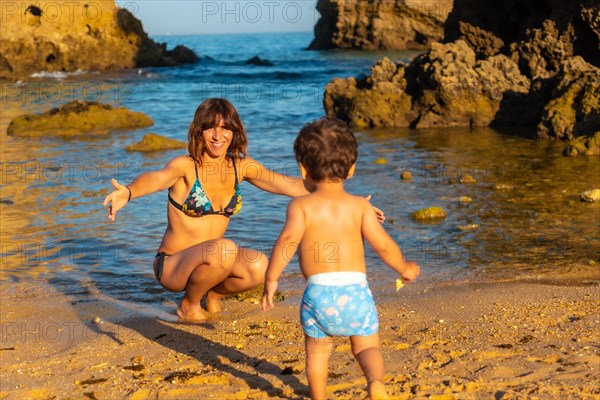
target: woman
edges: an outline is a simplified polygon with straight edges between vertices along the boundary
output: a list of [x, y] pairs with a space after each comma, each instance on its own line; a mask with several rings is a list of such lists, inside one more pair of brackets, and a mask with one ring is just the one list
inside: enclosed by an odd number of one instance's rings
[[[188, 155], [175, 157], [160, 170], [143, 173], [128, 186], [124, 186], [113, 179], [114, 191], [105, 198], [103, 206], [109, 206], [109, 219], [114, 220], [118, 211], [131, 200], [162, 190], [169, 189], [167, 214], [168, 218], [167, 228], [153, 265], [156, 279], [165, 289], [175, 292], [186, 291], [177, 309], [180, 320], [187, 322], [203, 322], [207, 317], [200, 304], [206, 294], [206, 307], [209, 312], [221, 311], [220, 299], [228, 295], [243, 292], [262, 284], [268, 260], [262, 252], [248, 248], [238, 248], [234, 242], [224, 237], [231, 216], [236, 214], [242, 208], [242, 197], [238, 185], [245, 180], [268, 192], [295, 197], [308, 194], [301, 179], [287, 177], [266, 169], [262, 164], [246, 156], [247, 137], [244, 127], [234, 106], [225, 99], [211, 98], [206, 100], [198, 107], [188, 133]], [[381, 212], [375, 209], [380, 221], [384, 218]]]

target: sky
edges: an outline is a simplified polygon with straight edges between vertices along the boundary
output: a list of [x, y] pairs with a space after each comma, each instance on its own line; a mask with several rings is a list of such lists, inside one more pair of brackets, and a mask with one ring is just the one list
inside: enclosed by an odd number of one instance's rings
[[270, 32], [311, 32], [320, 15], [315, 8], [317, 0], [165, 0], [139, 0], [131, 1], [117, 0], [118, 6], [127, 9], [142, 21], [145, 31], [150, 35], [210, 34]]

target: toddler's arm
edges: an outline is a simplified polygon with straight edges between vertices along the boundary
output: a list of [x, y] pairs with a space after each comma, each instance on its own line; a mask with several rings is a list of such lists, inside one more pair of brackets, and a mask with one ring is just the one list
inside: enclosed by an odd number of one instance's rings
[[267, 311], [273, 308], [273, 298], [277, 289], [279, 277], [295, 253], [303, 235], [305, 225], [303, 212], [295, 200], [292, 200], [288, 206], [287, 213], [286, 222], [274, 246], [265, 275], [264, 292], [261, 301], [261, 307], [263, 311]]
[[362, 231], [363, 236], [386, 264], [396, 271], [407, 281], [415, 280], [419, 274], [420, 268], [416, 263], [404, 260], [403, 256], [399, 247], [389, 235], [378, 221], [370, 205], [368, 203], [363, 210]]

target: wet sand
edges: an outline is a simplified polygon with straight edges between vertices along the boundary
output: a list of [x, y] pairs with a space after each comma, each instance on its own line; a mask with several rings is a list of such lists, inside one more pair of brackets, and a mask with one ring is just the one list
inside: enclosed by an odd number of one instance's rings
[[[143, 304], [114, 299], [90, 286], [66, 294], [43, 284], [16, 282], [4, 286], [1, 298], [1, 399], [39, 398], [142, 399], [293, 399], [306, 398], [308, 393], [304, 371], [303, 338], [298, 322], [299, 290], [284, 291], [286, 297], [272, 312], [262, 313], [252, 301], [224, 300], [224, 313], [201, 325], [178, 324], [174, 315], [175, 303]], [[428, 285], [413, 283], [395, 293], [392, 285], [373, 289], [380, 314], [382, 346], [387, 369], [386, 382], [390, 395], [399, 399], [596, 399], [600, 397], [600, 295], [598, 281], [558, 282], [512, 282]], [[347, 339], [338, 338], [331, 359], [328, 391], [331, 398], [358, 399], [366, 397], [365, 380], [351, 354]], [[292, 287], [300, 287], [300, 282], [292, 282]]]

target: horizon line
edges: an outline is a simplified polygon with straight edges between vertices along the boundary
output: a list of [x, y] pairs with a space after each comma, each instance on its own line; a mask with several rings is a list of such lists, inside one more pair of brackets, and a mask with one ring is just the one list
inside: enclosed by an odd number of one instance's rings
[[240, 32], [222, 32], [200, 33], [172, 33], [168, 32], [162, 33], [147, 33], [150, 37], [155, 36], [195, 36], [200, 35], [204, 36], [213, 35], [228, 35], [245, 34], [243, 35], [252, 34], [273, 34], [296, 33], [314, 33], [313, 30], [302, 31], [298, 30], [299, 31], [262, 31]]

